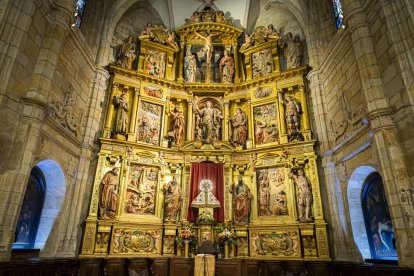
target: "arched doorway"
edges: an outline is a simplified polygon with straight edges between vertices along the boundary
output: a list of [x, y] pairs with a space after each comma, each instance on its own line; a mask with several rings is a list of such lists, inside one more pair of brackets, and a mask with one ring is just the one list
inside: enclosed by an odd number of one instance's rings
[[15, 238], [13, 246], [14, 249], [29, 249], [34, 248], [37, 233], [45, 196], [45, 181], [41, 170], [36, 167], [31, 170], [22, 206], [16, 227]]
[[366, 178], [362, 192], [362, 207], [369, 245], [372, 259], [390, 259], [395, 260], [397, 259], [397, 255], [395, 247], [395, 235], [392, 226], [391, 219], [381, 177], [377, 172], [373, 172]]

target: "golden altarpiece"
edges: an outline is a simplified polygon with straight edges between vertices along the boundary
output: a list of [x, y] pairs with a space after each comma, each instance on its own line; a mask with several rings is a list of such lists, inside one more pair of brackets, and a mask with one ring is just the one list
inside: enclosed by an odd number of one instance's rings
[[222, 212], [221, 221], [211, 223], [225, 223], [236, 241], [229, 252], [232, 258], [291, 259], [301, 260], [330, 259], [328, 245], [326, 225], [323, 215], [312, 131], [309, 118], [306, 86], [304, 82], [309, 67], [301, 65], [301, 49], [298, 40], [292, 40], [292, 35], [281, 35], [272, 26], [256, 28], [252, 34], [242, 34], [221, 11], [206, 10], [194, 13], [184, 26], [170, 32], [159, 26], [148, 26], [138, 38], [140, 43], [139, 54], [130, 40], [121, 46], [121, 59], [109, 68], [112, 76], [97, 165], [89, 211], [85, 226], [81, 257], [96, 257], [183, 256], [185, 248], [178, 240], [188, 237], [182, 234], [187, 230], [199, 236], [198, 245], [204, 239], [209, 239], [215, 244], [217, 235], [214, 226], [198, 225], [191, 216], [191, 186], [198, 187], [199, 183], [192, 183], [191, 167], [195, 164], [222, 164], [222, 183], [215, 188], [221, 191], [219, 206]]

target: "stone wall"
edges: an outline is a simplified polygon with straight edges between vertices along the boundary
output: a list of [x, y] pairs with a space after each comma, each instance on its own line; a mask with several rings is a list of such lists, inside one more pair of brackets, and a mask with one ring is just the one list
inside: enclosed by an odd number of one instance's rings
[[414, 64], [406, 57], [412, 52], [411, 39], [414, 31], [402, 19], [412, 22], [412, 10], [408, 9], [407, 2], [395, 2], [386, 4], [382, 1], [366, 1], [362, 4], [358, 1], [343, 1], [345, 18], [345, 28], [334, 31], [325, 27], [327, 23], [335, 24], [333, 20], [328, 17], [317, 18], [318, 10], [325, 10], [318, 1], [312, 1], [309, 6], [317, 8], [311, 12], [309, 48], [310, 64], [314, 69], [308, 76], [312, 99], [316, 130], [320, 144], [328, 201], [324, 203], [329, 206], [333, 248], [335, 259], [342, 260], [358, 260], [359, 253], [352, 238], [351, 216], [349, 211], [353, 202], [348, 202], [347, 193], [349, 179], [352, 173], [363, 165], [370, 166], [380, 173], [383, 180], [395, 232], [400, 265], [413, 267], [412, 256], [413, 234], [411, 234], [413, 210], [403, 199], [403, 191], [413, 187], [409, 180], [412, 175], [412, 163], [405, 158], [412, 150], [407, 147], [412, 140], [409, 134], [413, 129], [408, 122], [412, 122], [412, 104], [410, 99], [412, 71], [406, 69]]

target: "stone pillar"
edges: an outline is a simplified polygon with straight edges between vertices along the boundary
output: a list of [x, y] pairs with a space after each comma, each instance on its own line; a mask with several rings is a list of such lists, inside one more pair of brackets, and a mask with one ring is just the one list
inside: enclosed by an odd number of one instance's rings
[[187, 126], [186, 131], [187, 129], [187, 141], [191, 141], [194, 140], [194, 135], [193, 116], [193, 101], [191, 100], [187, 100], [188, 107], [187, 112]]
[[136, 123], [136, 121], [138, 105], [140, 90], [139, 88], [135, 88], [134, 91], [133, 102], [131, 108], [130, 120], [129, 125], [128, 141], [135, 141]]
[[69, 33], [71, 23], [73, 19], [73, 1], [67, 0], [55, 1], [57, 2], [52, 9], [52, 14], [50, 18], [50, 22], [47, 28], [40, 52], [33, 73], [29, 90], [26, 95], [28, 97], [37, 99], [46, 102], [51, 89], [55, 71], [66, 37]]
[[401, 200], [400, 189], [411, 189], [401, 146], [398, 139], [396, 127], [391, 116], [393, 112], [387, 97], [385, 91], [375, 52], [374, 42], [373, 42], [369, 25], [367, 21], [367, 16], [364, 12], [359, 1], [355, 0], [344, 3], [344, 9], [348, 11], [348, 18], [347, 23], [351, 36], [357, 63], [363, 93], [367, 103], [367, 113], [370, 120], [372, 130], [374, 134], [374, 145], [378, 155], [381, 167], [383, 183], [392, 220], [393, 228], [396, 235], [396, 243], [399, 265], [406, 267], [414, 267], [414, 237], [413, 233], [414, 225], [414, 209]]
[[[69, 28], [72, 17], [73, 2], [68, 0], [61, 0], [53, 4], [50, 11], [46, 10], [50, 15], [47, 19], [49, 23], [43, 37], [40, 38], [41, 46], [30, 80], [30, 84], [25, 96], [19, 100], [8, 113], [8, 117], [17, 109], [15, 120], [8, 120], [12, 123], [17, 122], [15, 132], [9, 133], [12, 142], [9, 146], [11, 150], [6, 165], [2, 166], [2, 171], [0, 175], [0, 260], [9, 260], [12, 246], [15, 235], [15, 229], [30, 172], [35, 164], [35, 154], [39, 151], [40, 145], [41, 130], [45, 117], [46, 103], [49, 97], [57, 64], [65, 39], [69, 32]], [[25, 3], [20, 6], [17, 2], [8, 12], [19, 17], [10, 18], [10, 23], [18, 20], [17, 32], [13, 31], [14, 26], [9, 27], [8, 32], [13, 33], [15, 37], [8, 47], [18, 55], [20, 44], [32, 23], [31, 17], [34, 6], [30, 3]], [[0, 80], [5, 76], [10, 76], [10, 72], [6, 66], [13, 66], [13, 53], [3, 65]], [[0, 100], [4, 99], [1, 95]]]
[[[90, 170], [91, 158], [94, 143], [96, 138], [95, 135], [101, 127], [102, 101], [105, 97], [107, 90], [109, 75], [105, 69], [97, 67], [94, 79], [92, 81], [92, 87], [90, 92], [91, 104], [88, 111], [86, 132], [83, 141], [83, 146], [78, 166], [79, 170], [74, 181], [70, 186], [71, 193], [69, 203], [65, 205], [66, 209], [65, 216], [62, 217], [60, 240], [58, 250], [44, 257], [58, 256], [56, 257], [75, 257], [78, 253], [78, 249], [80, 246], [79, 235], [79, 231], [82, 231], [79, 226], [84, 218], [80, 215], [89, 207], [84, 204], [86, 198], [91, 198], [89, 193], [93, 184], [90, 180], [91, 175], [95, 172], [94, 169]], [[96, 157], [93, 156], [94, 162], [96, 162]], [[83, 208], [78, 207], [83, 205]]]

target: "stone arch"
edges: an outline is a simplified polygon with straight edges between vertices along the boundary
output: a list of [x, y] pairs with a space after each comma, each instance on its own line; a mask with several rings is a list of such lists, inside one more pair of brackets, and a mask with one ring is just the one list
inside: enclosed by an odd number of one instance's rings
[[100, 44], [101, 51], [98, 51], [97, 59], [97, 63], [104, 66], [115, 61], [117, 50], [119, 47], [126, 39], [131, 34], [135, 39], [145, 27], [147, 22], [150, 21], [154, 24], [164, 24], [163, 20], [158, 12], [149, 1], [141, 0], [127, 0], [129, 1], [124, 1], [119, 4], [114, 4], [113, 11], [108, 17], [108, 19], [105, 23], [104, 30], [101, 39], [101, 46]]
[[43, 249], [48, 238], [59, 214], [62, 208], [66, 192], [66, 182], [64, 172], [58, 163], [53, 160], [42, 160], [35, 165], [43, 174], [46, 185], [45, 197], [37, 233], [34, 248]]
[[367, 259], [371, 258], [370, 248], [369, 246], [362, 207], [362, 191], [365, 181], [370, 174], [377, 171], [371, 166], [360, 166], [354, 170], [348, 182], [347, 194], [349, 213], [351, 222], [353, 237], [356, 244], [363, 258]]
[[283, 35], [289, 32], [293, 34], [294, 37], [299, 37], [303, 48], [302, 64], [308, 64], [308, 52], [307, 43], [309, 39], [309, 29], [306, 18], [307, 18], [307, 14], [306, 9], [303, 8], [301, 4], [293, 0], [277, 0], [275, 1], [270, 1], [265, 4], [261, 10], [254, 24], [255, 27], [259, 26], [263, 26], [267, 27], [270, 23]]

